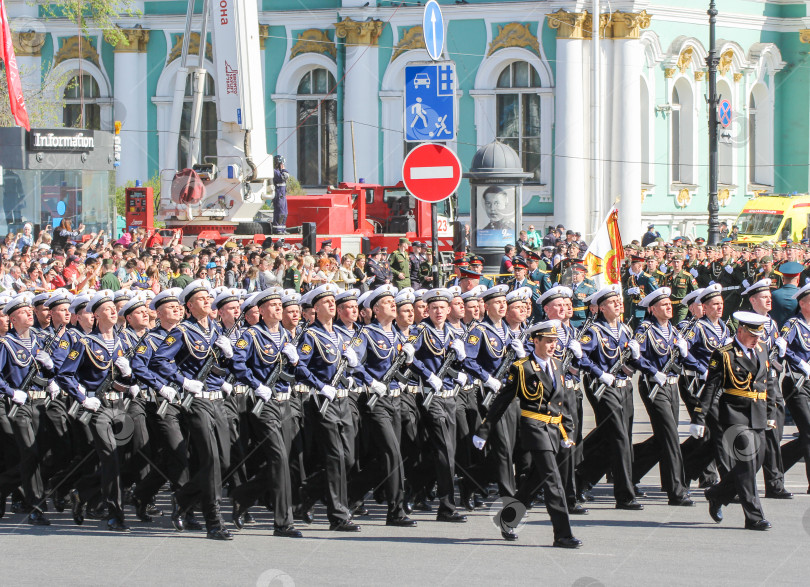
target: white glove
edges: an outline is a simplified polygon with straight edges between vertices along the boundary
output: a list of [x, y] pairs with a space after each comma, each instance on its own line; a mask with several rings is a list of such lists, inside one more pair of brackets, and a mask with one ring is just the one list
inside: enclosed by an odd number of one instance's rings
[[441, 391], [442, 387], [442, 380], [438, 378], [435, 374], [431, 374], [427, 381], [428, 385], [433, 388], [433, 390], [437, 392]]
[[776, 420], [768, 420], [767, 419], [766, 424], [767, 429], [775, 429], [776, 427]]
[[481, 450], [483, 449], [486, 443], [486, 440], [476, 435], [473, 435], [472, 440], [473, 445], [476, 449]]
[[455, 379], [455, 380], [459, 385], [463, 387], [467, 382], [468, 378], [466, 374], [460, 371]]
[[696, 268], [693, 268], [689, 270], [689, 273], [695, 278], [697, 278], [699, 274], [699, 273]]
[[726, 265], [725, 267], [724, 265], [724, 269], [728, 274], [732, 274], [734, 270], [734, 268], [730, 265]]
[[561, 447], [565, 449], [573, 447], [575, 443], [572, 440], [568, 439], [562, 439], [561, 442]]
[[356, 368], [359, 364], [359, 359], [356, 353], [353, 348], [347, 347], [343, 352], [343, 357], [346, 358], [348, 366], [351, 368]]
[[694, 424], [690, 424], [690, 435], [695, 438], [702, 438], [705, 433], [705, 426], [696, 424], [692, 423]]
[[329, 385], [325, 385], [318, 393], [322, 395], [331, 401], [333, 401], [336, 395], [337, 391], [333, 386]]
[[272, 397], [273, 393], [270, 388], [262, 384], [261, 384], [255, 389], [255, 394], [259, 396], [264, 402], [268, 402]]
[[679, 352], [682, 358], [688, 356], [688, 344], [684, 338], [679, 338], [676, 343]]
[[140, 388], [139, 385], [135, 384], [129, 387], [129, 391], [130, 395], [134, 398], [137, 397], [138, 393], [140, 392]]
[[84, 408], [90, 411], [95, 412], [101, 407], [101, 403], [99, 399], [95, 397], [87, 397], [82, 404]]
[[639, 295], [641, 291], [639, 287], [632, 287], [628, 289], [627, 288], [626, 293], [629, 295]]
[[460, 339], [454, 339], [451, 344], [451, 348], [455, 350], [456, 354], [457, 360], [462, 361], [466, 359], [466, 352], [464, 342]]
[[628, 348], [631, 350], [632, 358], [635, 359], [639, 359], [640, 355], [640, 345], [636, 340], [632, 340], [627, 343]]
[[653, 378], [658, 385], [663, 386], [666, 382], [666, 376], [663, 372], [657, 371], [653, 376]]
[[402, 350], [407, 356], [405, 363], [410, 365], [413, 361], [415, 353], [415, 347], [410, 343], [406, 343], [402, 345]]
[[196, 396], [201, 395], [204, 388], [204, 386], [202, 382], [195, 380], [185, 378], [183, 382], [182, 386], [184, 390], [189, 392]]
[[787, 342], [785, 338], [781, 337], [777, 337], [775, 341], [775, 345], [779, 348], [778, 355], [779, 357], [783, 357], [785, 354], [787, 346]]
[[810, 377], [810, 364], [803, 360], [801, 360], [799, 364], [800, 369], [804, 372], [805, 376]]
[[299, 360], [299, 356], [296, 349], [293, 345], [288, 343], [282, 348], [282, 352], [288, 360], [291, 365], [297, 365]]
[[515, 356], [518, 358], [526, 358], [526, 351], [521, 340], [517, 339], [518, 338], [513, 338], [510, 342], [510, 346], [515, 352]]
[[130, 363], [126, 357], [119, 357], [115, 360], [114, 364], [119, 370], [123, 377], [128, 377], [132, 374]]
[[582, 351], [581, 344], [576, 340], [570, 339], [566, 348], [570, 349], [575, 358], [580, 359], [582, 358]]
[[51, 358], [46, 352], [41, 351], [36, 354], [35, 359], [41, 366], [48, 370], [53, 370], [54, 366], [53, 362]]
[[52, 399], [59, 393], [60, 389], [58, 385], [56, 384], [55, 380], [51, 380], [47, 385], [46, 389], [50, 394]]
[[497, 392], [502, 388], [502, 383], [497, 379], [490, 375], [487, 380], [484, 382], [484, 386], [490, 388], [493, 392]]
[[85, 395], [86, 395], [86, 389], [83, 385], [79, 384], [78, 384], [77, 388], [80, 394]]
[[724, 340], [723, 345], [727, 345], [732, 343], [735, 337], [729, 336]]
[[176, 398], [177, 392], [174, 388], [168, 386], [164, 386], [158, 391], [159, 395], [166, 399], [170, 403], [174, 402], [175, 398]]
[[220, 389], [221, 391], [227, 395], [229, 395], [233, 390], [233, 385], [226, 381], [221, 384]]
[[612, 386], [613, 385], [615, 381], [615, 377], [611, 374], [606, 372], [604, 372], [599, 378], [600, 381], [608, 386]]
[[25, 404], [28, 397], [24, 391], [20, 390], [14, 390], [11, 400], [15, 403], [21, 405]]
[[387, 391], [386, 385], [381, 382], [377, 380], [373, 380], [369, 386], [370, 390], [374, 393], [380, 396], [384, 396]]
[[225, 358], [233, 358], [233, 347], [231, 342], [229, 338], [221, 334], [216, 340], [214, 344], [219, 347], [222, 353]]

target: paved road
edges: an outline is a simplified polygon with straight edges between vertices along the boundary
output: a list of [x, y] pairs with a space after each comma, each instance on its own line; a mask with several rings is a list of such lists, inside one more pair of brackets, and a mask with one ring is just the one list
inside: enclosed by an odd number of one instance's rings
[[[642, 512], [615, 511], [609, 488], [600, 484], [589, 516], [574, 518], [574, 533], [585, 542], [581, 550], [569, 551], [551, 548], [552, 531], [544, 509], [533, 509], [517, 543], [503, 542], [488, 510], [475, 511], [465, 525], [440, 524], [427, 514], [415, 513], [420, 526], [410, 529], [386, 528], [382, 506], [372, 505], [359, 535], [338, 535], [328, 530], [323, 509], [316, 509], [316, 523], [304, 528], [304, 540], [272, 538], [272, 519], [267, 512], [254, 510], [259, 524], [239, 532], [235, 540], [227, 543], [207, 541], [202, 533], [175, 533], [165, 517], [148, 526], [136, 522], [129, 511], [132, 534], [120, 536], [101, 530], [100, 522], [88, 521], [76, 528], [68, 514], [49, 514], [54, 524], [45, 530], [18, 524], [23, 516], [7, 516], [0, 524], [0, 542], [3, 552], [2, 583], [8, 585], [48, 584], [116, 585], [173, 584], [257, 585], [386, 584], [426, 585], [543, 584], [594, 587], [599, 585], [704, 584], [806, 584], [810, 575], [810, 497], [801, 463], [788, 474], [788, 489], [797, 494], [793, 501], [763, 500], [766, 516], [775, 526], [769, 533], [745, 532], [740, 505], [725, 507], [726, 520], [720, 525], [712, 523], [701, 492], [696, 491], [697, 508], [668, 507], [656, 476], [649, 475], [641, 485], [649, 494]], [[636, 442], [645, 439], [647, 435], [642, 407], [637, 419]]]

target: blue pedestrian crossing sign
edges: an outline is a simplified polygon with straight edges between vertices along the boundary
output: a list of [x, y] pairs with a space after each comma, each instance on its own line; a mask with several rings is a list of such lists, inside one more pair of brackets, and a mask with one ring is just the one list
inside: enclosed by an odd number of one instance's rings
[[444, 39], [444, 27], [443, 16], [439, 4], [434, 0], [429, 0], [426, 5], [423, 17], [423, 34], [426, 48], [430, 56], [434, 61], [438, 61], [441, 57], [443, 51]]
[[719, 103], [718, 108], [718, 119], [723, 127], [728, 127], [731, 122], [732, 118], [732, 109], [731, 105], [729, 101], [724, 99]]
[[412, 64], [405, 67], [405, 113], [405, 141], [450, 141], [455, 139], [455, 69], [453, 61], [427, 64]]

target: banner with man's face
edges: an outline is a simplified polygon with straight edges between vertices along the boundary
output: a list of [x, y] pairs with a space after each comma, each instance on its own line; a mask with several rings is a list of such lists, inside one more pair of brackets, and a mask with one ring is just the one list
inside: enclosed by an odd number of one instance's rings
[[477, 247], [494, 248], [502, 248], [508, 244], [514, 244], [516, 240], [515, 211], [515, 186], [477, 186], [476, 191], [477, 208], [476, 219], [476, 243]]

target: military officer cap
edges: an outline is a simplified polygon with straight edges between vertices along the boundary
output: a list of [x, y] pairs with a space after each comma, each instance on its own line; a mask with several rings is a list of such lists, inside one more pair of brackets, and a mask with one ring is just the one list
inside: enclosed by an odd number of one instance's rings
[[532, 338], [543, 337], [558, 338], [561, 331], [561, 322], [558, 320], [547, 320], [549, 321], [538, 322], [529, 327], [527, 334]]
[[501, 297], [506, 297], [509, 290], [508, 286], [504, 284], [499, 284], [484, 290], [483, 292], [479, 294], [480, 299], [481, 299], [485, 302]]
[[267, 302], [273, 300], [281, 300], [283, 293], [283, 289], [277, 286], [273, 286], [264, 290], [260, 292], [254, 301], [255, 306], [258, 307]]
[[469, 260], [465, 257], [461, 256], [454, 259], [453, 264], [457, 267], [465, 267], [469, 265]]
[[401, 245], [405, 244], [406, 245], [411, 245], [411, 242], [405, 237], [400, 237], [398, 242], [400, 246]]
[[412, 243], [412, 247], [415, 248], [421, 247], [424, 245], [419, 241], [415, 241]]
[[363, 307], [364, 307], [365, 302], [371, 294], [373, 290], [369, 290], [361, 294], [358, 298], [358, 306]]
[[[412, 288], [405, 288], [396, 294], [395, 301], [397, 308], [409, 304], [414, 304], [416, 297]], [[406, 291], [410, 289], [412, 291]]]
[[703, 292], [703, 288], [699, 288], [701, 289], [694, 290], [682, 298], [682, 304], [686, 306], [696, 302], [700, 304], [699, 298], [702, 292]]
[[677, 251], [673, 254], [672, 259], [673, 261], [678, 260], [678, 261], [682, 261], [684, 260], [684, 256], [682, 252], [678, 251]]
[[206, 280], [199, 279], [191, 282], [183, 289], [179, 297], [180, 304], [186, 305], [193, 296], [201, 292], [205, 292], [210, 295], [210, 291]]
[[282, 296], [282, 307], [284, 308], [295, 305], [300, 305], [301, 295], [294, 291], [285, 291]]
[[309, 292], [302, 294], [300, 302], [302, 308], [313, 308], [312, 296], [313, 297], [314, 290], [310, 290]]
[[522, 301], [527, 301], [531, 299], [532, 293], [531, 288], [526, 287], [522, 287], [509, 293], [506, 296], [507, 305], [517, 302]]
[[91, 298], [91, 295], [88, 293], [84, 293], [74, 297], [69, 309], [72, 314], [77, 314], [81, 311], [85, 309]]
[[115, 291], [112, 297], [114, 302], [117, 302], [125, 300], [130, 300], [134, 295], [134, 291], [121, 289], [116, 291]]
[[424, 295], [429, 290], [422, 288], [414, 291], [414, 295], [416, 300], [424, 300]]
[[469, 267], [463, 266], [459, 268], [459, 277], [462, 279], [481, 279], [481, 274], [474, 270]]
[[699, 300], [701, 304], [705, 303], [711, 299], [722, 295], [722, 287], [719, 283], [715, 283], [710, 285], [703, 289], [700, 295]]
[[125, 303], [118, 313], [120, 317], [125, 317], [135, 310], [142, 307], [146, 307], [146, 301], [145, 296], [139, 295], [135, 295]]
[[476, 255], [472, 255], [469, 260], [470, 265], [482, 265], [483, 267], [484, 261], [483, 257]]
[[5, 305], [12, 299], [12, 297], [8, 295], [0, 295], [0, 312], [4, 312]]
[[62, 304], [70, 304], [73, 299], [73, 295], [64, 288], [60, 288], [55, 290], [47, 301], [45, 305], [50, 309], [54, 308]]
[[318, 301], [327, 297], [333, 297], [337, 295], [340, 291], [337, 285], [330, 283], [326, 283], [312, 290], [312, 303], [313, 305], [318, 302]]
[[260, 295], [261, 292], [256, 292], [251, 294], [244, 300], [242, 302], [240, 306], [240, 311], [244, 313], [256, 306], [255, 302], [256, 298]]
[[51, 292], [43, 292], [38, 294], [33, 297], [31, 302], [34, 307], [43, 306], [51, 296]]
[[335, 295], [336, 304], [339, 305], [353, 301], [358, 301], [360, 293], [359, 289], [349, 289], [340, 292]]
[[446, 288], [435, 288], [427, 291], [423, 296], [424, 301], [428, 304], [441, 301], [451, 303], [454, 297], [453, 292]]
[[738, 321], [739, 327], [743, 327], [752, 334], [762, 337], [767, 334], [764, 326], [769, 319], [769, 316], [761, 315], [756, 313], [743, 311], [738, 311], [733, 313], [733, 317]]
[[622, 292], [620, 284], [609, 284], [589, 296], [585, 299], [585, 303], [599, 305], [604, 302], [613, 297], [620, 296]]
[[697, 237], [695, 240], [695, 244], [700, 245], [704, 244], [706, 241], [706, 239], [702, 237]]
[[527, 257], [531, 260], [535, 260], [539, 261], [541, 259], [541, 255], [535, 251], [529, 251]]
[[571, 266], [571, 269], [574, 271], [586, 273], [588, 271], [587, 270], [586, 266], [580, 263], [578, 263]]
[[671, 289], [667, 287], [662, 287], [655, 290], [646, 296], [639, 302], [639, 306], [645, 308], [649, 308], [663, 299], [668, 298], [671, 294]]
[[397, 292], [397, 288], [390, 284], [383, 284], [371, 292], [369, 296], [368, 295], [364, 301], [365, 308], [371, 308], [380, 300], [387, 296], [396, 297]]
[[155, 310], [166, 303], [175, 302], [179, 303], [179, 297], [182, 292], [182, 288], [176, 287], [174, 288], [167, 288], [156, 295], [151, 301], [149, 305], [149, 309]]
[[398, 294], [401, 293], [409, 293], [413, 294], [415, 292], [414, 288], [410, 287], [405, 287], [398, 290]]
[[637, 254], [632, 254], [631, 257], [631, 263], [641, 262], [645, 262], [645, 257], [641, 255]]
[[793, 294], [792, 298], [798, 301], [810, 293], [810, 283], [806, 284], [800, 288]]
[[803, 265], [797, 262], [787, 262], [779, 265], [779, 272], [786, 276], [794, 276], [800, 274], [804, 269]]
[[523, 257], [517, 256], [512, 260], [512, 264], [513, 268], [521, 267], [524, 268], [528, 268], [528, 265], [526, 261]]
[[461, 287], [458, 285], [454, 285], [447, 288], [453, 295], [454, 299], [456, 297], [460, 297], [462, 292]]
[[563, 286], [555, 286], [546, 291], [539, 297], [538, 302], [539, 305], [544, 306], [554, 300], [562, 298], [573, 298], [573, 292], [570, 288]]
[[93, 313], [97, 310], [104, 304], [108, 302], [114, 302], [114, 293], [110, 290], [103, 290], [96, 293], [88, 303], [87, 308], [89, 312]]
[[232, 302], [241, 300], [241, 290], [237, 288], [228, 288], [226, 287], [219, 291], [214, 299], [213, 305], [217, 309], [221, 309], [226, 304]]
[[370, 255], [373, 256], [378, 254], [381, 253], [381, 249], [380, 247], [376, 247], [370, 251]]
[[462, 294], [461, 297], [464, 302], [474, 301], [478, 301], [481, 299], [481, 295], [487, 290], [486, 286], [479, 285], [472, 288], [468, 291]]
[[754, 283], [749, 285], [744, 280], [743, 285], [747, 286], [742, 292], [741, 296], [751, 296], [755, 295], [764, 291], [770, 291], [771, 279], [769, 278], [764, 278]]
[[34, 296], [29, 292], [21, 292], [12, 297], [5, 305], [4, 312], [8, 317], [14, 312], [22, 308], [31, 307], [33, 298]]

